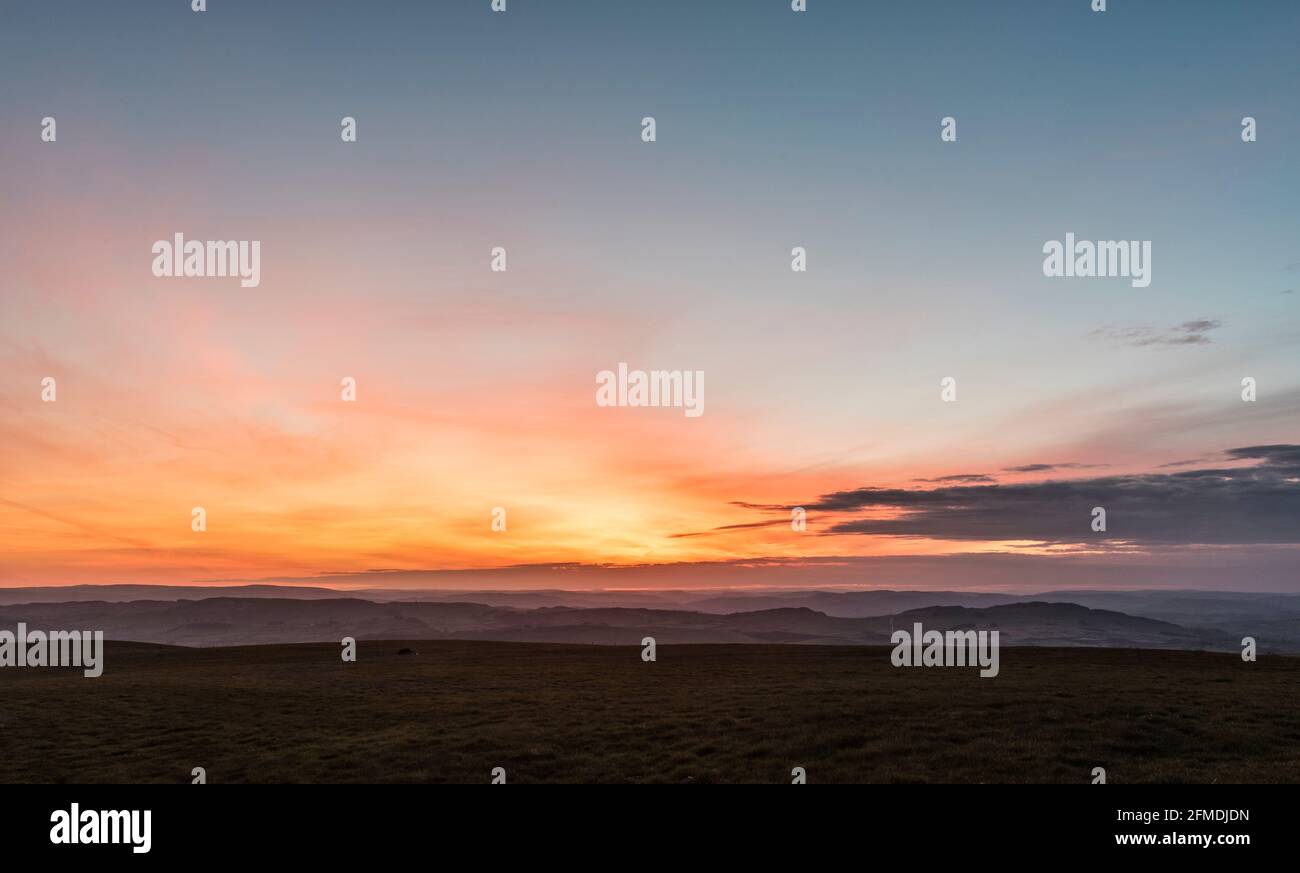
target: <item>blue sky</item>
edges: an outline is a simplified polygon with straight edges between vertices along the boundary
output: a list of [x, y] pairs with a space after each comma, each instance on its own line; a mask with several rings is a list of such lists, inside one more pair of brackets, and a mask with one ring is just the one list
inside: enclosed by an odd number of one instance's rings
[[[1251, 464], [1225, 450], [1294, 441], [1300, 416], [1297, 170], [1300, 4], [1114, 1], [1099, 15], [1083, 0], [882, 3], [815, 0], [799, 15], [784, 2], [509, 2], [506, 14], [491, 14], [487, 2], [212, 2], [202, 15], [170, 2], [4, 3], [0, 33], [0, 152], [6, 212], [0, 220], [2, 396], [19, 424], [1, 436], [19, 464], [85, 462], [60, 485], [0, 468], [27, 507], [76, 507], [75, 481], [114, 495], [121, 469], [108, 444], [84, 457], [109, 412], [84, 408], [50, 434], [24, 403], [30, 381], [49, 371], [95, 375], [99, 396], [137, 404], [129, 443], [139, 451], [159, 431], [188, 446], [233, 439], [236, 458], [265, 454], [263, 439], [314, 437], [324, 466], [361, 438], [311, 393], [353, 370], [388, 405], [374, 469], [449, 490], [434, 502], [475, 513], [480, 490], [518, 488], [518, 500], [548, 519], [531, 544], [506, 554], [445, 543], [421, 553], [414, 533], [394, 544], [344, 530], [331, 539], [385, 566], [471, 566], [518, 560], [725, 560], [798, 550], [767, 538], [692, 551], [675, 534], [747, 522], [742, 504], [814, 503], [827, 493], [1050, 461], [1067, 478], [1148, 473], [1170, 463]], [[618, 363], [708, 372], [708, 421], [688, 431], [675, 419], [644, 428], [587, 417], [592, 374]], [[194, 238], [263, 240], [265, 284], [253, 294], [156, 283], [140, 253], [177, 230]], [[1151, 240], [1153, 280], [1045, 278], [1041, 246], [1070, 232], [1082, 239]], [[246, 497], [267, 518], [298, 518], [312, 500], [381, 518], [397, 498], [367, 492], [362, 463], [353, 482], [316, 478], [317, 491], [297, 504], [283, 489]], [[550, 446], [545, 471], [526, 463], [477, 478], [474, 452], [494, 443], [499, 409], [519, 409], [522, 433]], [[169, 572], [295, 572], [281, 556], [317, 542], [239, 548]], [[907, 553], [907, 541], [827, 531], [815, 553]], [[185, 454], [148, 456], [158, 479], [222, 474]], [[613, 533], [556, 521], [592, 505], [618, 521]], [[177, 384], [140, 406], [138, 379], [166, 372]], [[452, 439], [418, 414], [449, 409], [467, 433]], [[487, 274], [487, 250], [502, 243], [511, 251], [508, 275]], [[939, 403], [939, 379], [957, 378], [959, 403]], [[341, 117], [358, 119], [358, 143], [339, 142]], [[58, 118], [58, 143], [40, 143], [39, 121]], [[788, 269], [794, 245], [808, 248], [808, 273]], [[1257, 404], [1239, 400], [1243, 376], [1259, 380]], [[446, 470], [418, 449], [443, 438]], [[957, 118], [957, 143], [939, 141], [942, 117]], [[657, 118], [657, 142], [640, 141], [640, 118]], [[1244, 115], [1258, 119], [1258, 142], [1240, 141]], [[147, 531], [154, 504], [126, 516]], [[18, 572], [54, 560], [37, 549]]]

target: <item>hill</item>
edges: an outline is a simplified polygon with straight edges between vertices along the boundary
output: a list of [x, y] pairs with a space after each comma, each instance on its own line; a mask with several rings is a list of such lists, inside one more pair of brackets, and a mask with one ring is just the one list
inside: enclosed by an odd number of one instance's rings
[[632, 645], [649, 635], [664, 643], [780, 643], [870, 645], [888, 645], [894, 627], [910, 629], [916, 620], [933, 629], [997, 629], [1003, 645], [1078, 645], [1231, 650], [1238, 647], [1241, 638], [1211, 630], [1194, 631], [1166, 622], [1066, 603], [1027, 602], [985, 607], [939, 606], [905, 611], [893, 616], [850, 618], [833, 616], [805, 607], [786, 607], [722, 614], [683, 610], [616, 607], [602, 608], [547, 607], [528, 609], [450, 602], [382, 602], [342, 597], [312, 599], [211, 597], [200, 600], [153, 600], [15, 604], [0, 606], [0, 627], [14, 627], [20, 621], [35, 629], [102, 629], [108, 639], [194, 646], [221, 646], [382, 638], [456, 639]]

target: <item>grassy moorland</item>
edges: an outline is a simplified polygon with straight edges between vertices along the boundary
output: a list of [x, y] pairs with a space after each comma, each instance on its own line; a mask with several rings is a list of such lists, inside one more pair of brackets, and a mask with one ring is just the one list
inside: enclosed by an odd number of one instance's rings
[[196, 650], [109, 642], [103, 677], [86, 680], [78, 670], [19, 668], [0, 669], [0, 782], [189, 782], [192, 767], [206, 767], [209, 782], [487, 782], [492, 767], [506, 767], [509, 782], [789, 782], [791, 767], [805, 767], [809, 782], [1089, 782], [1092, 767], [1105, 766], [1110, 782], [1300, 782], [1300, 659], [1268, 655], [1252, 665], [1231, 654], [1133, 650], [1003, 648], [999, 677], [981, 680], [974, 669], [893, 668], [886, 648], [720, 645], [660, 646], [656, 663], [643, 663], [637, 648], [473, 642], [382, 642], [361, 642], [357, 663], [342, 663], [336, 643]]

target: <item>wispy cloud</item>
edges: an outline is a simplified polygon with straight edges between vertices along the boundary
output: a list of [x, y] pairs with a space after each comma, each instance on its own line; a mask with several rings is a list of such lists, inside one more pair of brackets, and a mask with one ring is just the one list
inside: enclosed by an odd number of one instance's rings
[[1184, 322], [1168, 328], [1158, 328], [1147, 325], [1122, 326], [1118, 325], [1106, 325], [1092, 331], [1090, 336], [1117, 344], [1136, 347], [1174, 347], [1209, 344], [1213, 340], [1209, 337], [1210, 332], [1222, 326], [1222, 322], [1215, 319], [1198, 319]]
[[917, 482], [935, 484], [983, 484], [997, 482], [994, 478], [987, 474], [955, 474], [932, 478], [919, 478], [912, 480]]
[[1195, 464], [1204, 462], [1207, 459], [1201, 458], [1184, 460], [1166, 463], [1158, 465], [1155, 469], [1164, 469], [1183, 468], [1195, 465]]
[[1023, 473], [1034, 473], [1061, 470], [1092, 469], [1104, 467], [1109, 465], [1097, 464], [1069, 463], [1033, 463], [1029, 464], [1003, 468], [1004, 472]]

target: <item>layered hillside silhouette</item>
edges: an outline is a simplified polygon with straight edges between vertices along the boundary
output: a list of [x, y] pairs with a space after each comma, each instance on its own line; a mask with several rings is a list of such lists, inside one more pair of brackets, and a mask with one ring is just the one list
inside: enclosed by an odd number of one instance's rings
[[[892, 632], [920, 623], [928, 630], [998, 630], [1002, 645], [1118, 647], [1232, 651], [1240, 648], [1242, 636], [1256, 637], [1262, 651], [1300, 651], [1300, 598], [1243, 595], [1058, 593], [1055, 597], [1120, 605], [1149, 613], [1141, 615], [1064, 600], [1015, 598], [1002, 595], [911, 592], [810, 593], [700, 597], [680, 592], [681, 608], [650, 608], [635, 606], [518, 606], [511, 602], [535, 602], [536, 594], [437, 594], [439, 598], [475, 596], [494, 604], [443, 599], [387, 600], [350, 597], [321, 588], [289, 598], [274, 590], [259, 590], [256, 596], [212, 596], [190, 600], [193, 588], [169, 598], [10, 603], [0, 606], [0, 627], [25, 622], [30, 628], [102, 630], [108, 639], [190, 646], [221, 646], [371, 639], [430, 639], [633, 645], [648, 635], [665, 644], [696, 643], [858, 645], [888, 645]], [[881, 614], [845, 615], [919, 603], [927, 604]], [[546, 594], [558, 604], [568, 599], [564, 591]], [[583, 604], [600, 595], [575, 595]]]

